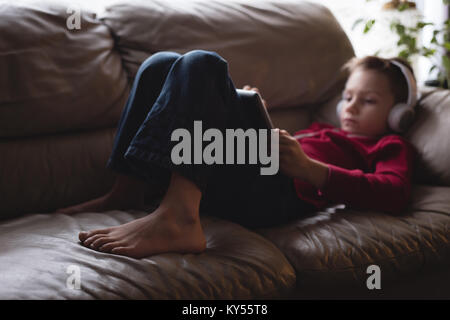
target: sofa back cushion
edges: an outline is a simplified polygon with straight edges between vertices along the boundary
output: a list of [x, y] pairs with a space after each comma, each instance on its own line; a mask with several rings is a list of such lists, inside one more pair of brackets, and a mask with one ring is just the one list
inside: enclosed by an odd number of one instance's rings
[[[0, 138], [32, 136], [43, 134], [90, 129], [112, 126], [116, 124], [128, 94], [129, 87], [126, 75], [122, 68], [120, 55], [114, 48], [114, 41], [107, 27], [95, 18], [95, 14], [84, 8], [76, 12], [74, 3], [69, 1], [47, 1], [25, 1], [6, 3], [0, 3], [0, 134]], [[80, 29], [67, 27], [77, 22], [76, 18], [79, 12]]]
[[333, 15], [326, 7], [308, 2], [284, 0], [262, 0], [258, 1], [238, 0], [223, 1], [219, 0], [204, 0], [178, 1], [157, 0], [153, 1], [122, 1], [110, 6], [99, 16], [111, 29], [117, 41], [117, 45], [123, 56], [124, 64], [132, 79], [141, 62], [150, 55], [159, 51], [173, 51], [182, 53], [195, 49], [215, 51], [228, 61], [230, 73], [236, 87], [240, 88], [246, 84], [257, 86], [268, 103], [269, 108], [295, 107], [319, 103], [327, 100], [338, 92], [344, 76], [339, 69], [354, 53], [349, 40]]
[[416, 114], [414, 123], [409, 130], [405, 133], [405, 137], [413, 144], [418, 154], [414, 174], [414, 182], [424, 184], [450, 186], [450, 144], [448, 140], [450, 136], [450, 90], [424, 88], [422, 98], [416, 108]]
[[[114, 49], [114, 41], [109, 31], [88, 8], [82, 7], [77, 11], [73, 1], [50, 1], [20, 0], [0, 3], [0, 206], [0, 219], [31, 212], [48, 212], [60, 207], [86, 200], [102, 194], [109, 189], [113, 181], [112, 173], [104, 168], [111, 150], [113, 134], [129, 91], [129, 83], [121, 62], [120, 54]], [[70, 17], [76, 12], [80, 14], [80, 29], [68, 29], [67, 22], [77, 23]]]

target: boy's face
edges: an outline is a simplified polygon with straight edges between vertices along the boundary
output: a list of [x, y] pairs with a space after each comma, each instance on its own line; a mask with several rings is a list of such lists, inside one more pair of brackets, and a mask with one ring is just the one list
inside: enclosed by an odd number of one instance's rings
[[341, 129], [350, 133], [368, 136], [376, 136], [383, 135], [388, 129], [388, 125], [387, 121], [389, 113], [395, 101], [387, 76], [375, 70], [368, 70], [358, 66], [351, 74], [347, 81], [343, 95], [344, 103], [340, 117]]

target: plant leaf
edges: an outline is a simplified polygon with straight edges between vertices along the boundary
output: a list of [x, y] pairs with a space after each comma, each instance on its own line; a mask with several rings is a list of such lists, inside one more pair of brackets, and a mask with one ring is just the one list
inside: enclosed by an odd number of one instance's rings
[[430, 25], [434, 25], [434, 23], [428, 22], [419, 21], [418, 23], [417, 21], [416, 28], [421, 29], [425, 27], [426, 26]]
[[362, 18], [360, 18], [356, 20], [353, 24], [351, 28], [351, 30], [353, 30], [360, 24], [365, 20]]
[[408, 3], [409, 2], [404, 2], [400, 4], [397, 8], [398, 12], [399, 10], [400, 12], [405, 10], [409, 8], [410, 7]]
[[429, 70], [428, 74], [429, 72], [430, 74], [433, 70], [437, 68], [436, 64], [435, 66], [434, 64]]
[[404, 59], [408, 59], [410, 55], [408, 51], [409, 50], [403, 50], [401, 51], [400, 51], [398, 55], [399, 57]]
[[367, 21], [364, 29], [363, 32], [365, 34], [370, 31], [374, 24], [375, 24], [375, 20], [373, 19], [371, 19]]
[[394, 26], [396, 32], [400, 35], [406, 34], [405, 33], [405, 26], [399, 23], [395, 23]]
[[447, 71], [448, 74], [450, 71], [450, 59], [447, 55], [443, 55], [442, 58], [442, 62], [444, 66]]

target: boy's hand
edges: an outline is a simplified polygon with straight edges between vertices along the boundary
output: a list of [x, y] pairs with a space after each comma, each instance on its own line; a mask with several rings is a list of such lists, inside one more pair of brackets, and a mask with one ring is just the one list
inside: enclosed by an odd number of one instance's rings
[[[252, 87], [248, 85], [245, 85], [243, 88], [243, 90], [249, 90], [254, 91], [260, 94], [261, 98], [263, 97], [261, 95], [259, 89], [256, 87]], [[265, 108], [267, 109], [267, 105], [265, 100], [263, 98], [262, 101], [262, 102]]]
[[294, 137], [289, 134], [286, 130], [276, 129], [279, 130], [279, 161], [280, 169], [283, 173], [292, 178], [304, 179], [308, 179], [308, 166], [310, 162], [310, 158], [305, 154], [301, 146]]

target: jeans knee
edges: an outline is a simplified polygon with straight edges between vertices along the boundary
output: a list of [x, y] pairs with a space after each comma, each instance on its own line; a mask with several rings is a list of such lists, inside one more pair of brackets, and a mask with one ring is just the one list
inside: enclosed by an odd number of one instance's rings
[[151, 69], [151, 74], [160, 71], [164, 71], [168, 69], [181, 55], [175, 52], [167, 51], [162, 51], [156, 53], [152, 55], [142, 62], [139, 68], [138, 73], [142, 74], [143, 73], [148, 72], [147, 70]]
[[186, 53], [182, 56], [183, 60], [188, 63], [189, 66], [193, 66], [195, 68], [201, 68], [199, 69], [206, 68], [209, 72], [213, 68], [218, 66], [223, 68], [227, 66], [227, 61], [218, 54], [216, 52], [197, 49], [198, 50], [193, 50]]

